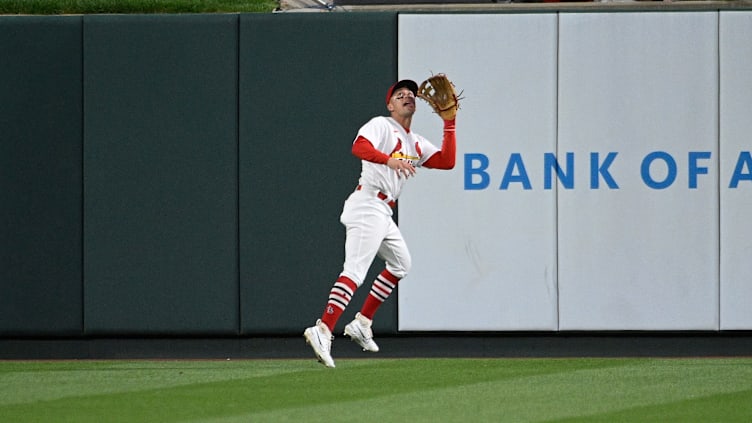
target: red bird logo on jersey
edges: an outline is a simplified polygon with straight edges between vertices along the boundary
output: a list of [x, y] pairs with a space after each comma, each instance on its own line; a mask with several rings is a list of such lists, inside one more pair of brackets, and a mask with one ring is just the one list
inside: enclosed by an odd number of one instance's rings
[[395, 157], [394, 154], [398, 152], [402, 149], [402, 143], [401, 139], [397, 138], [397, 142], [396, 146], [392, 151], [390, 155], [391, 157]]
[[402, 152], [402, 143], [401, 139], [397, 138], [397, 143], [396, 147], [392, 151], [389, 157], [402, 160], [415, 161], [419, 160], [419, 157], [411, 156]]

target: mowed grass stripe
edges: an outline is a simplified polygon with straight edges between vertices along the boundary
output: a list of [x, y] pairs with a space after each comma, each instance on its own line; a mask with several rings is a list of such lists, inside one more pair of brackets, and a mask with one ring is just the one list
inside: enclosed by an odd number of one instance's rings
[[198, 362], [184, 361], [87, 361], [61, 362], [0, 362], [0, 405], [18, 404], [59, 399], [74, 396], [80, 396], [127, 392], [170, 387], [196, 383], [219, 382], [227, 380], [269, 376], [287, 372], [300, 371], [300, 366], [295, 364], [285, 365], [284, 361], [257, 361], [251, 366], [245, 361], [202, 361]]
[[[403, 421], [497, 421], [534, 422], [575, 418], [570, 421], [617, 421], [612, 419], [624, 418], [628, 421], [645, 421], [639, 415], [666, 414], [682, 409], [679, 405], [716, 397], [728, 404], [737, 399], [748, 401], [752, 382], [752, 359], [653, 360], [649, 359], [429, 359], [392, 360], [365, 359], [361, 360], [339, 360], [337, 369], [326, 369], [311, 360], [261, 360], [221, 362], [60, 363], [66, 368], [57, 370], [54, 363], [30, 364], [27, 372], [18, 363], [10, 372], [5, 363], [0, 363], [0, 392], [6, 404], [0, 407], [0, 413], [7, 421], [74, 422], [100, 421], [119, 422], [151, 421], [172, 422], [297, 421]], [[29, 394], [16, 395], [14, 402], [13, 384], [25, 374], [35, 375], [37, 383], [59, 385], [55, 398], [29, 400]], [[749, 407], [731, 407], [740, 418], [750, 418]], [[713, 400], [702, 408], [711, 415], [720, 411], [712, 408]], [[110, 392], [113, 386], [128, 386], [124, 391]], [[60, 388], [70, 387], [70, 394], [61, 396]], [[138, 389], [140, 377], [145, 383]]]
[[666, 403], [632, 408], [562, 420], [558, 419], [555, 421], [563, 423], [584, 423], [607, 422], [611, 423], [628, 422], [650, 422], [673, 423], [702, 422], [747, 423], [752, 421], [752, 389], [713, 395]]
[[[338, 404], [334, 407], [323, 406], [305, 407], [213, 420], [212, 423], [228, 423], [243, 421], [324, 421], [331, 417], [336, 421], [346, 421], [361, 410], [368, 410], [366, 421], [403, 421], [398, 416], [409, 416], [411, 421], [423, 422], [438, 421], [538, 422], [553, 421], [603, 421], [662, 422], [661, 414], [671, 421], [695, 422], [726, 421], [752, 421], [749, 407], [730, 407], [722, 403], [715, 404], [712, 398], [750, 399], [745, 390], [737, 392], [740, 387], [750, 386], [751, 361], [683, 360], [641, 360], [637, 363], [623, 366], [573, 370], [569, 372], [526, 376], [495, 381], [355, 401], [348, 404]], [[689, 413], [684, 409], [694, 402], [703, 403], [703, 413]], [[728, 393], [708, 396], [709, 391]], [[331, 416], [329, 409], [337, 410], [335, 416]], [[715, 415], [725, 419], [707, 419]]]
[[[37, 421], [132, 421], [176, 422], [191, 419], [205, 419], [266, 411], [321, 405], [333, 406], [368, 398], [435, 389], [455, 385], [565, 371], [569, 368], [621, 365], [618, 361], [591, 362], [586, 360], [563, 362], [540, 360], [533, 366], [519, 362], [514, 365], [505, 365], [499, 360], [447, 360], [341, 360], [338, 369], [326, 369], [312, 360], [298, 361], [280, 361], [279, 365], [288, 368], [296, 368], [302, 371], [277, 375], [131, 391], [116, 394], [84, 395], [34, 403], [0, 407], [0, 414], [12, 419], [38, 414]], [[249, 367], [256, 367], [259, 362], [247, 361]], [[109, 384], [119, 384], [118, 379], [105, 382]], [[171, 367], [166, 369], [167, 373], [176, 371]]]

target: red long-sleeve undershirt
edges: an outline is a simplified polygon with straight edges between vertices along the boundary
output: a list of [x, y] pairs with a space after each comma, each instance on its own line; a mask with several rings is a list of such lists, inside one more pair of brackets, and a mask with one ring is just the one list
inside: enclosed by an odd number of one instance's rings
[[[423, 167], [438, 169], [450, 169], [454, 168], [456, 159], [456, 147], [455, 120], [444, 121], [443, 139], [441, 150], [432, 155], [423, 165]], [[352, 153], [360, 159], [380, 164], [386, 164], [390, 157], [386, 154], [376, 149], [370, 141], [360, 135], [353, 144]]]

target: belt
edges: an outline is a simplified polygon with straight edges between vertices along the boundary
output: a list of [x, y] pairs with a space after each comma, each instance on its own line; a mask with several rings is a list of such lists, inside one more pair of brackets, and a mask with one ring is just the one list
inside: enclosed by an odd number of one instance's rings
[[[389, 196], [378, 190], [376, 195], [380, 200], [385, 201], [389, 198]], [[392, 208], [394, 208], [396, 204], [397, 203], [393, 200], [387, 202], [387, 205]], [[362, 185], [358, 185], [356, 189], [357, 190], [362, 190]]]

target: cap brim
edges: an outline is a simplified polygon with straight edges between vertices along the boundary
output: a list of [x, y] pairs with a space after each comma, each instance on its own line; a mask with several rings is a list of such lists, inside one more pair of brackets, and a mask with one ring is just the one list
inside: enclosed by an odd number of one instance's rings
[[401, 80], [396, 83], [388, 90], [386, 98], [386, 103], [388, 103], [392, 96], [395, 91], [402, 88], [408, 88], [413, 94], [417, 95], [418, 88], [418, 84], [413, 80], [405, 79], [406, 80]]

